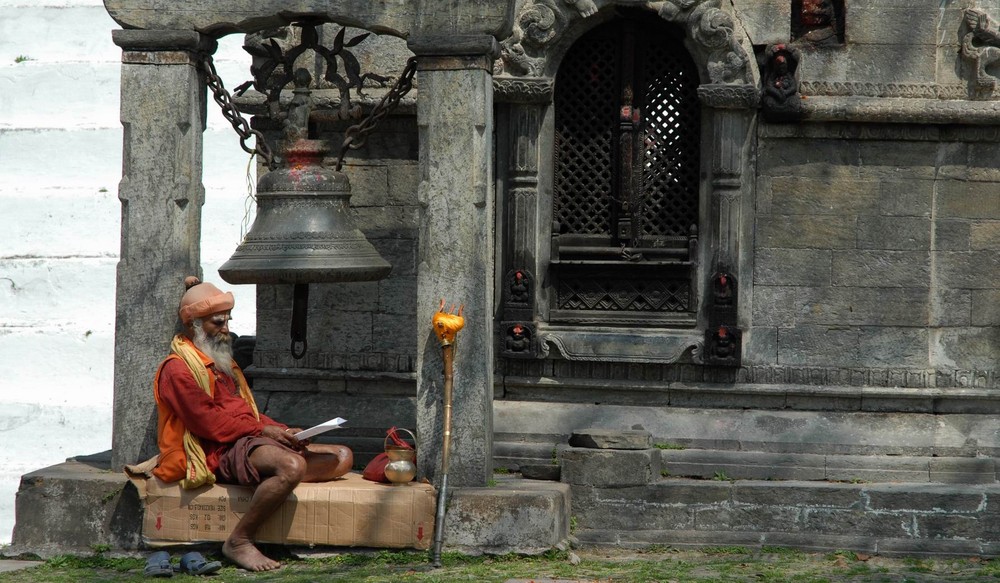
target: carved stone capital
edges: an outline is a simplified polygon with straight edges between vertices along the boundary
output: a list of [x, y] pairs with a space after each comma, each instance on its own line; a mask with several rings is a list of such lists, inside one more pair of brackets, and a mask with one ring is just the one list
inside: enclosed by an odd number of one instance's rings
[[212, 38], [191, 30], [138, 30], [118, 29], [112, 31], [112, 41], [124, 51], [149, 52], [172, 51], [181, 51], [214, 53], [217, 47], [217, 42]]
[[493, 79], [495, 102], [548, 104], [552, 101], [554, 85], [553, 79], [547, 78], [518, 78], [501, 77]]
[[698, 95], [701, 103], [707, 107], [722, 109], [753, 109], [757, 107], [760, 97], [758, 89], [753, 85], [705, 84], [698, 87]]

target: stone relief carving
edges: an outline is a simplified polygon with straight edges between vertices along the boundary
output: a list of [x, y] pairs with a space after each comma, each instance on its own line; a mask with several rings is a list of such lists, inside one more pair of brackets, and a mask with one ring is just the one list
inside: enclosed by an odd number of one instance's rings
[[720, 8], [721, 0], [662, 0], [653, 2], [632, 0], [525, 0], [516, 17], [512, 35], [501, 43], [501, 55], [494, 67], [495, 76], [515, 76], [538, 77], [543, 75], [553, 41], [564, 32], [569, 23], [576, 19], [593, 16], [602, 7], [609, 5], [646, 7], [668, 21], [678, 23], [685, 29], [695, 48], [694, 57], [707, 72], [707, 82], [715, 84], [754, 84], [750, 59], [736, 37], [733, 17]]
[[960, 28], [961, 42], [961, 54], [972, 63], [971, 80], [974, 92], [991, 95], [996, 88], [998, 77], [987, 72], [987, 68], [1000, 60], [1000, 26], [985, 11], [974, 8], [966, 9], [964, 19]]
[[770, 121], [794, 121], [800, 118], [802, 113], [798, 74], [799, 51], [793, 47], [784, 44], [770, 45], [765, 52], [766, 67], [763, 75], [764, 79], [762, 83], [762, 106], [764, 117]]

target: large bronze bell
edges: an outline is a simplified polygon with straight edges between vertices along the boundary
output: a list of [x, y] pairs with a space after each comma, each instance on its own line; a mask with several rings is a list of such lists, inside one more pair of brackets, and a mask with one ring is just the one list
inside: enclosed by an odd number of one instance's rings
[[219, 268], [219, 275], [231, 284], [294, 284], [291, 336], [291, 353], [296, 359], [304, 357], [306, 349], [306, 317], [308, 302], [308, 283], [321, 283], [381, 280], [389, 274], [392, 266], [383, 259], [355, 225], [349, 206], [350, 184], [346, 174], [321, 166], [326, 147], [321, 141], [302, 138], [285, 145], [282, 153], [286, 163], [261, 177], [257, 187], [257, 215], [252, 226], [230, 259]]
[[230, 259], [219, 270], [220, 276], [231, 284], [298, 284], [379, 280], [387, 276], [392, 266], [383, 259], [356, 226], [350, 211], [350, 184], [346, 174], [321, 166], [325, 146], [320, 140], [299, 139], [284, 148], [286, 164], [260, 177], [257, 189], [257, 215], [249, 231]]

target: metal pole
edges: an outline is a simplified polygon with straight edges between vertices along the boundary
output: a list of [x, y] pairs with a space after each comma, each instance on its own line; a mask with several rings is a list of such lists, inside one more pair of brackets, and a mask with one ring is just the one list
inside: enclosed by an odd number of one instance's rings
[[441, 481], [438, 493], [433, 553], [433, 567], [441, 567], [441, 550], [443, 544], [447, 489], [447, 481], [450, 453], [453, 382], [454, 344], [459, 330], [465, 325], [462, 313], [464, 306], [460, 306], [456, 315], [453, 304], [450, 313], [444, 311], [445, 302], [442, 298], [438, 312], [433, 316], [432, 325], [442, 347], [444, 384], [443, 393], [443, 439], [441, 469]]

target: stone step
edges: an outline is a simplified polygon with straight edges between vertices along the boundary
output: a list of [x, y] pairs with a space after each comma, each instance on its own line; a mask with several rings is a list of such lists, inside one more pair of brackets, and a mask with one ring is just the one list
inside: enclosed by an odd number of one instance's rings
[[815, 551], [851, 550], [884, 555], [973, 555], [987, 557], [1000, 556], [1000, 537], [995, 526], [1000, 520], [1000, 484], [931, 484], [927, 483], [869, 484], [744, 480], [729, 481], [666, 478], [638, 487], [597, 487], [580, 483], [572, 486], [574, 536], [580, 545], [608, 545], [639, 548], [651, 545], [690, 546], [783, 546]]
[[998, 481], [998, 468], [995, 458], [901, 456], [873, 455], [869, 456], [780, 453], [688, 449], [684, 450], [664, 450], [660, 452], [661, 467], [665, 475], [709, 479], [723, 476], [728, 479], [787, 480], [816, 480], [840, 482], [925, 482], [968, 484], [990, 484]]

